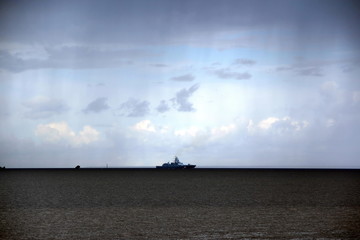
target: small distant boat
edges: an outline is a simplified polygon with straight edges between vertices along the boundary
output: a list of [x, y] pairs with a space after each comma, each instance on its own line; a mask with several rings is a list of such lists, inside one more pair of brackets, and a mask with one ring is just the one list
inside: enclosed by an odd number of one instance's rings
[[181, 162], [179, 160], [177, 156], [175, 156], [175, 158], [173, 162], [168, 162], [161, 165], [163, 166], [156, 166], [157, 169], [192, 169], [196, 167], [196, 165], [188, 164], [184, 164]]

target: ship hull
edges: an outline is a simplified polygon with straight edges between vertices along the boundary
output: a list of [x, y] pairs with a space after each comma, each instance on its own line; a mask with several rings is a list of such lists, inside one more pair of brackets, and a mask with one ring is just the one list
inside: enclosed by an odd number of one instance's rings
[[156, 166], [157, 169], [193, 169], [197, 166], [196, 165], [192, 165], [188, 164], [190, 165], [186, 165], [170, 166]]

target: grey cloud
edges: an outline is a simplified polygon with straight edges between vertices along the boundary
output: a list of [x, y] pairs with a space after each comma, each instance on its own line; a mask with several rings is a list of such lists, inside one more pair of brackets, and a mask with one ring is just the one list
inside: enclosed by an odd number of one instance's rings
[[23, 104], [28, 110], [26, 111], [24, 116], [27, 118], [34, 119], [48, 118], [62, 113], [67, 111], [68, 109], [67, 105], [60, 100], [58, 99], [53, 99], [45, 97], [37, 97], [27, 101]]
[[356, 58], [358, 59], [352, 59], [349, 61], [343, 64], [342, 69], [342, 71], [346, 73], [351, 72], [355, 70], [360, 68], [360, 59]]
[[151, 64], [149, 65], [155, 67], [160, 68], [164, 68], [169, 66], [166, 64], [156, 63], [158, 64]]
[[298, 75], [305, 76], [314, 76], [319, 77], [324, 76], [324, 75], [321, 70], [320, 68], [315, 67], [311, 67], [309, 68], [305, 68], [296, 70], [296, 72]]
[[90, 88], [93, 87], [104, 87], [107, 85], [103, 83], [91, 84], [90, 83], [86, 85]]
[[275, 70], [279, 72], [284, 71], [289, 71], [294, 69], [294, 67], [286, 66], [280, 66], [282, 67], [277, 67]]
[[242, 66], [242, 65], [251, 66], [256, 64], [256, 61], [250, 59], [238, 58], [240, 59], [236, 59], [233, 64], [235, 65]]
[[343, 66], [342, 65], [342, 70], [344, 73], [348, 73], [353, 71], [354, 69], [354, 67], [347, 65]]
[[183, 75], [171, 78], [171, 80], [175, 81], [186, 82], [192, 81], [196, 78], [191, 74], [185, 74], [187, 75]]
[[219, 66], [220, 68], [222, 64], [219, 62], [214, 62], [209, 65], [203, 67], [202, 69], [209, 72], [214, 73], [215, 70], [219, 69]]
[[117, 115], [129, 117], [142, 117], [147, 115], [150, 111], [150, 103], [147, 101], [141, 101], [136, 99], [130, 98], [129, 100], [121, 104], [117, 111], [116, 110], [115, 115]]
[[104, 49], [96, 47], [72, 46], [68, 47], [52, 48], [47, 48], [46, 50], [51, 58], [56, 59], [63, 59], [67, 60], [78, 59], [108, 59], [111, 61], [115, 61], [119, 59], [125, 59], [142, 58], [146, 57], [153, 56], [153, 54], [145, 50], [128, 48], [122, 49]]
[[246, 72], [237, 72], [231, 71], [231, 70], [227, 68], [222, 68], [224, 69], [219, 69], [214, 71], [214, 74], [218, 77], [222, 79], [229, 79], [244, 80], [249, 79], [253, 76], [252, 75]]
[[156, 109], [158, 112], [162, 113], [166, 112], [170, 110], [170, 108], [166, 101], [164, 100], [162, 100]]
[[98, 113], [103, 111], [109, 109], [109, 107], [107, 103], [107, 98], [103, 97], [99, 98], [98, 98], [88, 104], [86, 108], [82, 111], [85, 113], [89, 113], [91, 112]]
[[[23, 60], [9, 53], [8, 51], [0, 50], [0, 69], [8, 70], [9, 71], [14, 72], [18, 72], [30, 68], [26, 65], [29, 65], [25, 60]], [[37, 65], [37, 63], [35, 63], [39, 60], [34, 60], [32, 64], [29, 64], [32, 65]]]
[[198, 90], [199, 86], [200, 85], [196, 84], [187, 89], [185, 88], [176, 93], [176, 95], [174, 99], [172, 99], [173, 102], [177, 110], [183, 112], [190, 112], [195, 111], [195, 110], [192, 103], [188, 101], [190, 100], [189, 99], [193, 94], [194, 92]]
[[285, 71], [290, 71], [300, 76], [309, 76], [320, 77], [324, 76], [324, 75], [321, 68], [317, 66], [313, 67], [311, 67], [299, 65], [300, 66], [284, 66], [276, 68], [276, 71], [280, 72]]
[[46, 59], [30, 59], [32, 58], [22, 59], [19, 55], [13, 54], [7, 51], [0, 51], [0, 68], [14, 72], [19, 72], [31, 69], [54, 68], [84, 69], [89, 68], [104, 68], [119, 67], [134, 64], [131, 59], [144, 58], [152, 55], [144, 50], [135, 49], [121, 50], [104, 50], [93, 47], [62, 47], [60, 48], [46, 48], [45, 50], [47, 57]]
[[10, 109], [8, 99], [2, 96], [0, 96], [0, 101], [2, 104], [0, 106], [0, 118], [3, 117], [9, 116], [11, 112]]

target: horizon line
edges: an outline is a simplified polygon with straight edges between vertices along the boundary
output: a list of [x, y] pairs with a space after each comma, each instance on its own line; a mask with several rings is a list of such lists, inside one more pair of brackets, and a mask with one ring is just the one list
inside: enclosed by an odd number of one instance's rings
[[[240, 169], [238, 170], [245, 169], [252, 169], [267, 170], [265, 169], [272, 170], [282, 170], [280, 169], [287, 170], [312, 170], [310, 169], [319, 170], [360, 170], [360, 166], [341, 166], [343, 167], [338, 166], [322, 167], [318, 166], [314, 167], [298, 166], [299, 167], [287, 166], [230, 166], [201, 166], [193, 169], [188, 169], [186, 170], [207, 169]], [[10, 167], [0, 168], [0, 170], [27, 170], [25, 169], [32, 170], [70, 170], [72, 169], [77, 170], [103, 170], [110, 169], [108, 170], [125, 169], [158, 169], [154, 166], [134, 166], [112, 167], [108, 167], [81, 167], [78, 169], [74, 167]], [[159, 170], [164, 170], [163, 168]]]

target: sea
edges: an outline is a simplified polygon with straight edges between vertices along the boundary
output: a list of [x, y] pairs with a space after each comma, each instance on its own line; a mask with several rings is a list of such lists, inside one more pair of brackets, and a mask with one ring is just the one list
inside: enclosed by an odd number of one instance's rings
[[149, 239], [360, 239], [360, 170], [330, 169], [205, 169], [179, 170], [146, 169], [8, 169], [0, 171], [0, 239]]

